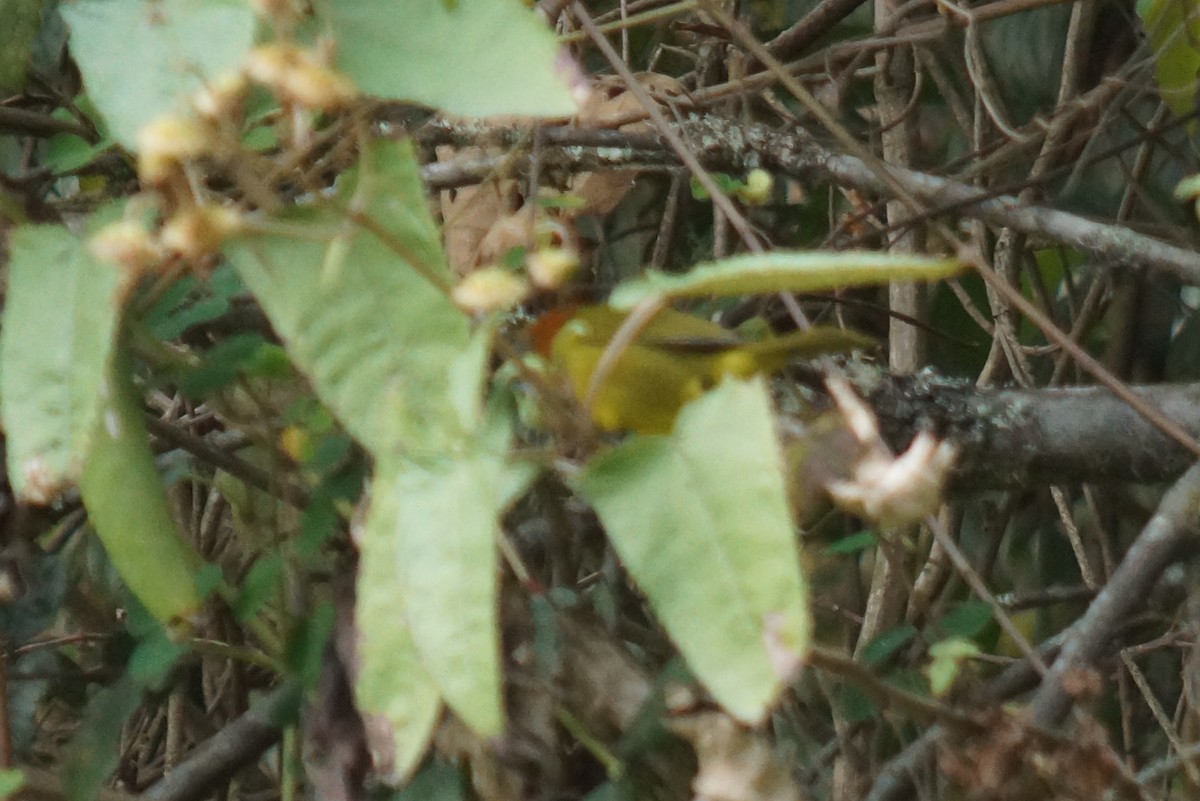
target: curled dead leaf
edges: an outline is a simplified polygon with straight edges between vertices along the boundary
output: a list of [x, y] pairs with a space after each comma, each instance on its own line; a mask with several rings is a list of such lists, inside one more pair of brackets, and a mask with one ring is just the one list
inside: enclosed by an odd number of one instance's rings
[[848, 478], [830, 482], [825, 486], [833, 501], [845, 511], [877, 522], [886, 528], [898, 528], [920, 521], [937, 510], [948, 475], [956, 454], [954, 446], [947, 441], [939, 441], [927, 432], [921, 432], [902, 455], [893, 456], [882, 440], [874, 415], [843, 381], [831, 379], [827, 384], [850, 429], [866, 449]]

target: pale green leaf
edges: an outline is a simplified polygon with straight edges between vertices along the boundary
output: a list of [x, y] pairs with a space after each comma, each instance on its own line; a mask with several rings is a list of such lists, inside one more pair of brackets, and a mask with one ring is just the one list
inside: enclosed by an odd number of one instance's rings
[[430, 215], [409, 144], [384, 140], [369, 146], [358, 169], [346, 177], [348, 203], [375, 221], [402, 250], [402, 256], [378, 237], [329, 208], [298, 211], [273, 223], [280, 231], [247, 236], [227, 246], [226, 253], [248, 287], [253, 291], [298, 367], [312, 379], [315, 391], [352, 435], [380, 459], [403, 447], [442, 447], [472, 423], [461, 419], [459, 406], [451, 403], [451, 366], [470, 348], [468, 321], [433, 281], [449, 279], [437, 231]]
[[0, 340], [0, 382], [5, 388], [0, 405], [7, 442], [8, 473], [18, 496], [37, 503], [48, 503], [66, 486], [77, 481], [97, 413], [97, 398], [112, 348], [119, 317], [119, 273], [115, 268], [92, 257], [81, 240], [61, 226], [26, 226], [13, 231], [4, 324]]
[[401, 542], [400, 560], [392, 566], [400, 574], [407, 620], [422, 661], [449, 707], [482, 737], [498, 736], [504, 729], [499, 642], [497, 541], [501, 515], [531, 476], [528, 466], [507, 464], [511, 424], [508, 413], [495, 407], [488, 428], [459, 444], [453, 454], [417, 462], [405, 459], [388, 470], [387, 486], [377, 486], [378, 492], [390, 492], [395, 512], [395, 532]]
[[576, 74], [548, 26], [530, 9], [517, 0], [407, 0], [402, 6], [385, 0], [340, 0], [328, 4], [329, 23], [339, 44], [338, 64], [365, 92], [379, 97], [412, 101], [464, 116], [488, 116], [502, 114], [545, 116], [570, 116], [578, 111], [569, 86]]
[[1137, 13], [1141, 18], [1154, 55], [1156, 76], [1162, 98], [1175, 114], [1184, 117], [1194, 113], [1197, 100], [1197, 81], [1200, 68], [1200, 6], [1198, 0], [1138, 0]]
[[1200, 199], [1200, 174], [1195, 174], [1182, 179], [1175, 188], [1174, 195], [1175, 199], [1181, 202]]
[[959, 673], [963, 662], [980, 654], [979, 646], [969, 640], [961, 638], [950, 638], [933, 644], [929, 649], [930, 661], [927, 670], [931, 692], [936, 697], [943, 697], [948, 693]]
[[133, 150], [138, 129], [156, 117], [186, 109], [188, 98], [203, 87], [205, 81], [237, 69], [253, 43], [255, 20], [251, 5], [243, 0], [158, 0], [152, 3], [141, 0], [81, 0], [60, 7], [69, 28], [71, 52], [81, 71], [88, 92], [118, 142]]
[[357, 702], [361, 712], [380, 716], [389, 724], [394, 747], [390, 763], [381, 766], [390, 781], [403, 782], [415, 769], [428, 746], [441, 709], [440, 693], [429, 672], [421, 662], [404, 613], [404, 591], [400, 583], [406, 574], [397, 567], [402, 563], [403, 532], [398, 529], [399, 516], [393, 471], [381, 464], [370, 494], [371, 503], [358, 537], [360, 554], [355, 613], [360, 665], [354, 688]]
[[18, 791], [24, 785], [24, 778], [20, 769], [10, 768], [0, 769], [0, 798], [7, 799]]
[[639, 437], [592, 460], [584, 475], [580, 489], [597, 511], [620, 558], [693, 671], [721, 705], [742, 722], [760, 722], [808, 648], [811, 627], [808, 590], [801, 573], [769, 398], [762, 380], [746, 382], [730, 380], [685, 407], [671, 436]]
[[194, 580], [200, 557], [180, 536], [158, 475], [142, 415], [141, 404], [130, 379], [128, 359], [115, 358], [99, 390], [100, 410], [79, 484], [88, 515], [111, 560], [128, 587], [155, 618], [166, 626], [189, 620], [202, 603]]
[[743, 295], [782, 292], [819, 292], [842, 288], [894, 282], [926, 281], [949, 277], [961, 272], [964, 265], [955, 259], [869, 252], [796, 252], [777, 251], [763, 254], [747, 254], [701, 265], [684, 274], [669, 274], [653, 271], [617, 286], [608, 301], [617, 309], [630, 309], [650, 297], [680, 298], [719, 295]]

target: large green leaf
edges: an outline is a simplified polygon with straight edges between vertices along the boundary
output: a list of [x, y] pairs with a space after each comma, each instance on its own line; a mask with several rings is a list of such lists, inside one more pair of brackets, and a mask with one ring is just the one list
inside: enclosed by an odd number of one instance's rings
[[243, 0], [81, 0], [62, 6], [61, 11], [69, 27], [71, 52], [81, 71], [88, 92], [119, 143], [133, 149], [138, 129], [156, 117], [186, 108], [185, 99], [203, 87], [203, 83], [229, 71], [237, 70], [253, 43], [255, 20], [251, 5]]
[[768, 395], [763, 381], [729, 381], [685, 407], [671, 436], [639, 437], [592, 460], [582, 478], [581, 490], [597, 511], [620, 558], [694, 672], [721, 705], [743, 722], [760, 723], [808, 647], [811, 625], [807, 587], [801, 573]]
[[[526, 472], [506, 464], [509, 435], [508, 415], [493, 413], [486, 424], [480, 400], [489, 351], [490, 327], [471, 340], [466, 318], [444, 294], [449, 275], [409, 145], [390, 141], [371, 144], [341, 193], [341, 204], [361, 216], [353, 223], [337, 208], [307, 210], [275, 223], [283, 232], [248, 236], [227, 248], [227, 255], [269, 315], [294, 361], [310, 377], [319, 396], [376, 458], [377, 472], [364, 536], [359, 591], [360, 636], [367, 664], [357, 690], [371, 708], [388, 717], [397, 728], [397, 770], [403, 773], [420, 754], [440, 695], [468, 724], [487, 737], [499, 734], [503, 723], [497, 619], [495, 543], [500, 514], [519, 487]], [[391, 674], [416, 658], [424, 668], [405, 678]], [[403, 614], [410, 634], [396, 630], [397, 614]], [[419, 697], [429, 689], [426, 675], [437, 688], [431, 699]]]
[[407, 573], [399, 568], [403, 559], [403, 532], [399, 530], [394, 471], [381, 464], [376, 477], [369, 510], [358, 536], [360, 558], [356, 600], [355, 621], [359, 634], [358, 653], [360, 663], [355, 685], [356, 700], [362, 712], [381, 716], [389, 723], [394, 747], [391, 765], [384, 768], [392, 781], [401, 782], [415, 769], [428, 745], [441, 708], [440, 693], [429, 672], [421, 661], [404, 613], [404, 591], [400, 583]]
[[670, 274], [652, 271], [639, 278], [625, 282], [612, 293], [609, 303], [617, 309], [630, 309], [649, 297], [699, 297], [713, 295], [742, 295], [781, 292], [819, 292], [841, 288], [885, 283], [893, 281], [928, 281], [952, 276], [962, 271], [964, 265], [955, 259], [869, 252], [798, 252], [777, 251], [763, 254], [747, 254], [701, 265], [684, 274]]
[[489, 425], [475, 436], [462, 441], [451, 454], [419, 461], [403, 460], [381, 472], [374, 491], [390, 495], [393, 535], [400, 541], [399, 558], [392, 566], [404, 595], [403, 605], [419, 656], [448, 705], [482, 737], [498, 736], [504, 729], [499, 642], [496, 547], [501, 515], [531, 477], [527, 466], [507, 464], [511, 424], [507, 411], [495, 408]]
[[169, 507], [156, 467], [142, 415], [141, 402], [130, 380], [129, 360], [119, 353], [113, 361], [99, 391], [101, 405], [80, 482], [80, 490], [92, 524], [121, 577], [154, 618], [166, 625], [188, 620], [202, 603], [194, 578], [201, 558], [180, 536]]
[[339, 44], [339, 65], [365, 92], [382, 97], [414, 101], [460, 115], [475, 116], [510, 114], [545, 116], [568, 116], [578, 111], [568, 84], [571, 78], [552, 32], [534, 13], [516, 0], [407, 0], [402, 6], [385, 0], [340, 0], [327, 5], [330, 24]]
[[401, 447], [442, 447], [471, 425], [448, 400], [452, 378], [448, 368], [469, 348], [468, 321], [432, 280], [449, 280], [437, 231], [429, 213], [410, 145], [386, 140], [369, 145], [357, 170], [346, 178], [345, 202], [374, 220], [405, 255], [401, 256], [375, 234], [347, 220], [336, 209], [302, 210], [276, 222], [284, 231], [246, 236], [225, 248], [229, 259], [262, 305], [298, 367], [311, 378], [317, 393], [352, 434], [380, 459]]
[[118, 322], [120, 271], [91, 257], [82, 241], [59, 225], [18, 228], [12, 235], [5, 317], [0, 343], [0, 384], [4, 386], [0, 407], [7, 438], [8, 473], [18, 496], [37, 503], [46, 503], [78, 478], [97, 414], [99, 389], [103, 381]]
[[1156, 75], [1162, 98], [1175, 114], [1185, 118], [1196, 109], [1200, 56], [1200, 4], [1195, 0], [1138, 0], [1137, 12], [1141, 18], [1154, 53]]

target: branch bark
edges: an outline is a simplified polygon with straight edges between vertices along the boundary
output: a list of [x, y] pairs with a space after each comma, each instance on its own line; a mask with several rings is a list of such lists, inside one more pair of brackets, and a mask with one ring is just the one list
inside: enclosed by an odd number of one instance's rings
[[[1097, 222], [1069, 212], [1026, 203], [1010, 195], [995, 196], [975, 186], [913, 170], [891, 166], [888, 172], [902, 187], [934, 208], [934, 212], [981, 220], [1050, 242], [1069, 246], [1104, 262], [1134, 266], [1141, 265], [1169, 272], [1188, 284], [1200, 285], [1200, 253], [1150, 237], [1123, 226]], [[711, 115], [691, 117], [678, 126], [678, 132], [709, 169], [738, 173], [760, 166], [797, 178], [825, 180], [886, 197], [893, 194], [877, 172], [858, 158], [834, 153], [803, 131], [782, 132], [762, 125], [746, 125]], [[558, 151], [542, 153], [545, 164], [570, 170], [595, 169], [599, 160], [608, 169], [668, 167], [678, 164], [663, 143], [653, 135], [604, 131], [605, 147], [591, 145], [598, 132], [564, 127], [544, 129], [544, 142]], [[420, 134], [430, 142], [465, 141], [513, 145], [528, 134], [521, 128], [486, 128], [435, 123]], [[494, 171], [499, 161], [477, 159], [459, 170], [443, 165], [429, 165], [423, 174], [432, 189], [446, 188], [447, 179], [455, 185], [481, 180]], [[525, 168], [529, 159], [503, 158], [508, 168]]]
[[[923, 373], [911, 377], [868, 373], [856, 381], [878, 416], [883, 437], [894, 450], [903, 450], [919, 431], [928, 430], [955, 443], [960, 451], [951, 486], [958, 491], [1002, 488], [1034, 483], [1067, 483], [1125, 481], [1155, 483], [1173, 480], [1185, 471], [1195, 458], [1103, 387], [1079, 387], [1052, 389], [981, 389], [968, 382]], [[1137, 387], [1133, 390], [1192, 433], [1200, 433], [1200, 384], [1165, 384]]]

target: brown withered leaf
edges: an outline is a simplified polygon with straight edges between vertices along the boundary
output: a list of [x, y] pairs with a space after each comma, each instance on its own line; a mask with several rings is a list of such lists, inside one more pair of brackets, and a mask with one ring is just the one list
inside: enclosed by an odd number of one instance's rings
[[[447, 258], [451, 269], [458, 275], [464, 275], [483, 262], [482, 244], [497, 221], [513, 214], [522, 205], [517, 183], [514, 179], [499, 178], [486, 181], [480, 185], [441, 192], [440, 202]], [[480, 158], [485, 154], [482, 148], [454, 148], [444, 146], [437, 149], [438, 160], [443, 162], [461, 158]]]
[[[592, 92], [577, 118], [579, 127], [602, 128], [616, 127], [620, 130], [634, 132], [651, 130], [649, 125], [642, 121], [622, 124], [624, 120], [640, 115], [643, 109], [635, 95], [619, 84], [608, 83], [607, 87], [602, 83]], [[632, 169], [580, 174], [574, 177], [570, 186], [570, 194], [583, 198], [583, 203], [568, 212], [573, 218], [584, 214], [605, 215], [611, 212], [630, 191], [638, 173]], [[683, 94], [684, 88], [677, 80], [669, 76], [643, 72], [637, 76], [638, 80], [653, 96], [664, 99]]]
[[1082, 721], [1069, 737], [1060, 737], [1036, 728], [1019, 716], [995, 708], [978, 719], [985, 724], [980, 734], [966, 738], [954, 736], [943, 742], [940, 754], [943, 773], [966, 790], [969, 798], [981, 801], [1017, 801], [1025, 799], [1052, 798], [1062, 801], [1084, 801], [1105, 797], [1110, 791], [1120, 787], [1132, 789], [1122, 774], [1120, 759], [1108, 744], [1104, 729], [1094, 721]]

